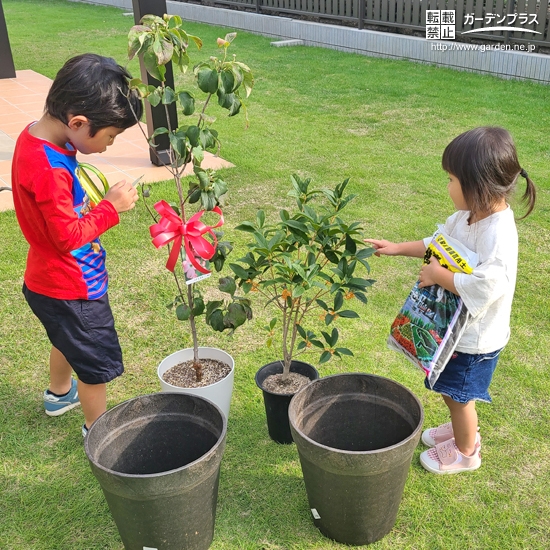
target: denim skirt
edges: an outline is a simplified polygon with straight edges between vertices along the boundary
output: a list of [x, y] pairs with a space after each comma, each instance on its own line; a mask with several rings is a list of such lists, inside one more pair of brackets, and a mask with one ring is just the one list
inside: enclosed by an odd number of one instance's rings
[[467, 403], [473, 400], [492, 402], [488, 389], [502, 349], [484, 354], [470, 354], [459, 352], [455, 352], [435, 383], [433, 388], [430, 388], [427, 377], [424, 382], [426, 388], [449, 397], [454, 401], [461, 403]]

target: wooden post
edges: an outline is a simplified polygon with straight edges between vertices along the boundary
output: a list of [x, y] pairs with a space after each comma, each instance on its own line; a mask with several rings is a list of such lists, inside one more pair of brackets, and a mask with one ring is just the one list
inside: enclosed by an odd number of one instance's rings
[[16, 74], [9, 39], [7, 32], [7, 27], [5, 19], [1, 0], [0, 1], [0, 79], [15, 78]]
[[364, 29], [365, 9], [365, 1], [367, 0], [357, 0], [358, 12], [358, 29], [360, 30]]
[[[163, 127], [175, 129], [178, 125], [176, 104], [164, 105], [160, 104], [153, 108], [148, 101], [144, 101], [148, 135], [151, 136], [157, 128]], [[132, 0], [133, 4], [134, 20], [137, 25], [144, 15], [154, 15], [162, 17], [166, 12], [166, 0]], [[150, 150], [150, 158], [152, 163], [159, 166], [170, 163], [169, 154], [169, 138], [166, 134], [154, 137], [155, 151]], [[143, 62], [140, 58], [141, 77], [142, 81], [148, 85], [159, 86], [160, 82], [147, 73]], [[174, 89], [174, 80], [173, 75], [172, 64], [171, 62], [166, 65], [166, 85]], [[166, 115], [166, 107], [168, 109], [168, 120]], [[170, 125], [167, 124], [169, 119]]]

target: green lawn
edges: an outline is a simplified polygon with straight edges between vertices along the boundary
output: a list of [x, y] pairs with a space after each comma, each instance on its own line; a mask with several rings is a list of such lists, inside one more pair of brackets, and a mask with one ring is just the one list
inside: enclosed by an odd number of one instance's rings
[[[245, 250], [245, 235], [231, 230], [262, 207], [274, 218], [281, 207], [291, 207], [288, 178], [293, 171], [328, 186], [351, 177], [350, 189], [359, 195], [348, 213], [365, 225], [365, 237], [410, 240], [427, 236], [453, 212], [440, 162], [443, 149], [455, 135], [481, 124], [507, 127], [515, 138], [521, 162], [539, 188], [536, 212], [518, 224], [520, 242], [519, 273], [512, 322], [512, 338], [501, 357], [491, 389], [494, 403], [478, 405], [483, 441], [483, 468], [469, 475], [435, 477], [423, 470], [415, 453], [395, 529], [372, 549], [545, 549], [550, 547], [550, 427], [549, 323], [550, 173], [550, 87], [459, 72], [406, 62], [382, 60], [317, 48], [271, 48], [269, 38], [240, 33], [231, 49], [254, 70], [256, 85], [248, 104], [250, 128], [244, 129], [244, 118], [227, 119], [221, 111], [216, 125], [223, 143], [222, 155], [237, 166], [223, 174], [232, 194], [225, 212], [227, 237], [235, 243], [235, 258]], [[79, 410], [52, 419], [44, 415], [41, 394], [47, 384], [48, 343], [42, 328], [25, 303], [21, 291], [27, 247], [12, 212], [0, 213], [0, 481], [0, 547], [15, 550], [77, 550], [122, 549], [122, 545], [102, 493], [88, 466], [79, 431], [84, 418]], [[236, 359], [236, 382], [221, 475], [214, 550], [325, 550], [345, 547], [324, 538], [312, 524], [295, 445], [279, 446], [268, 439], [261, 395], [254, 382], [254, 374], [263, 364], [279, 358], [276, 350], [266, 348], [262, 328], [269, 316], [257, 301], [254, 320], [230, 338], [212, 334], [201, 324], [202, 342], [228, 350]], [[109, 407], [140, 394], [159, 391], [155, 368], [163, 357], [191, 343], [186, 324], [178, 323], [163, 306], [174, 297], [170, 275], [164, 268], [165, 254], [150, 245], [147, 212], [139, 206], [123, 216], [121, 224], [103, 236], [111, 279], [110, 296], [125, 357], [126, 374], [109, 385]], [[17, 69], [31, 69], [52, 78], [68, 56], [87, 51], [110, 55], [125, 64], [126, 34], [133, 21], [120, 10], [59, 0], [2, 0]], [[440, 397], [424, 389], [422, 374], [385, 345], [389, 327], [416, 279], [419, 261], [405, 258], [372, 258], [372, 275], [376, 280], [359, 320], [344, 325], [342, 343], [356, 354], [320, 367], [321, 374], [362, 371], [389, 377], [409, 387], [424, 404], [426, 428], [449, 420]], [[215, 39], [232, 30], [188, 23], [188, 31], [203, 38], [205, 56], [217, 54]], [[171, 187], [165, 183], [153, 187], [153, 198], [169, 196]], [[203, 56], [191, 51], [192, 61]], [[137, 63], [129, 66], [137, 74]]]

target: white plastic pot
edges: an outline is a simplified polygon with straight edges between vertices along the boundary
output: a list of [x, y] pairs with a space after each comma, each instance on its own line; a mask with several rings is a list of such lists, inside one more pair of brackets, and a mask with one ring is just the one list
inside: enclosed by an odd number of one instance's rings
[[164, 373], [172, 367], [176, 365], [193, 359], [193, 349], [189, 348], [177, 351], [164, 359], [159, 365], [157, 371], [161, 386], [162, 391], [167, 392], [176, 392], [196, 395], [207, 399], [214, 403], [220, 408], [227, 419], [229, 414], [234, 381], [234, 359], [227, 353], [219, 349], [207, 347], [198, 347], [199, 358], [210, 359], [221, 361], [229, 365], [231, 369], [230, 373], [223, 379], [211, 385], [197, 388], [183, 388], [167, 383], [163, 378]]

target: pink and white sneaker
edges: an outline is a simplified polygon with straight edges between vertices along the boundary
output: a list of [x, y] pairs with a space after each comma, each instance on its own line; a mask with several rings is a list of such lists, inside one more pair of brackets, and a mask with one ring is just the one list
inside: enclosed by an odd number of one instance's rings
[[460, 452], [453, 438], [437, 445], [421, 453], [420, 458], [421, 465], [427, 470], [436, 474], [450, 474], [476, 470], [481, 466], [480, 439], [479, 434], [476, 437], [475, 451], [471, 456], [467, 456]]
[[[422, 442], [429, 447], [433, 447], [440, 443], [442, 443], [454, 437], [454, 434], [451, 421], [435, 428], [430, 428], [425, 430], [422, 435]], [[479, 430], [479, 426], [476, 431], [478, 431], [477, 438], [480, 443]]]
[[451, 422], [448, 422], [439, 426], [435, 428], [430, 428], [425, 430], [422, 434], [422, 442], [426, 445], [433, 447], [440, 443], [442, 443], [454, 437], [454, 435]]

